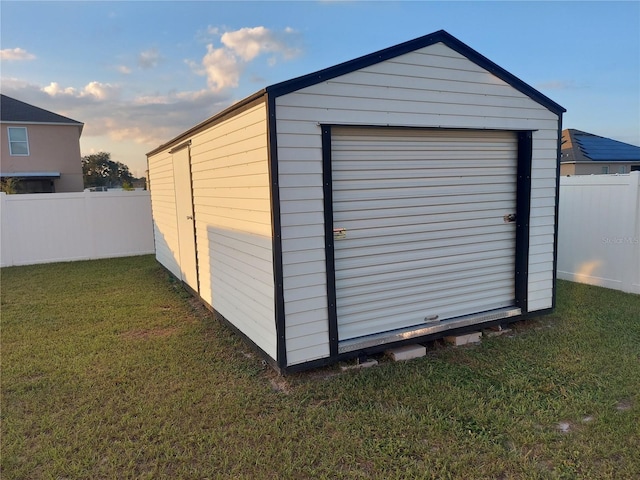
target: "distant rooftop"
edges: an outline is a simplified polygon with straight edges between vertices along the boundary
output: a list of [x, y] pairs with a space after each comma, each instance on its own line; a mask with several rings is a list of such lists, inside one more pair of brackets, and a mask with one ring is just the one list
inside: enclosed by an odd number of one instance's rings
[[55, 113], [26, 103], [5, 95], [0, 95], [0, 121], [5, 122], [36, 123], [44, 123], [48, 124], [55, 123], [70, 125], [68, 124], [76, 124], [82, 128], [83, 123]]
[[562, 162], [583, 162], [587, 161], [610, 162], [640, 162], [640, 147], [578, 130], [574, 129], [567, 129], [562, 131]]

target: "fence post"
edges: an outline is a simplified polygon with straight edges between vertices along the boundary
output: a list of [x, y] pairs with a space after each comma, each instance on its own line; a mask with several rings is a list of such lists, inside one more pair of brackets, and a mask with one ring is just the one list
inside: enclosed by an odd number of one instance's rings
[[8, 218], [9, 212], [7, 208], [7, 194], [3, 192], [0, 192], [0, 267], [13, 266], [14, 261], [13, 258], [13, 250], [12, 245], [13, 239], [11, 234], [11, 230], [9, 226], [10, 223]]
[[628, 206], [629, 210], [629, 216], [623, 220], [627, 225], [627, 234], [624, 240], [627, 247], [628, 256], [623, 254], [620, 259], [623, 264], [623, 290], [632, 293], [640, 294], [640, 171], [634, 171], [629, 174], [625, 202]]
[[96, 238], [93, 212], [94, 208], [93, 201], [94, 195], [91, 194], [95, 192], [85, 192], [83, 194], [83, 212], [84, 220], [81, 226], [79, 227], [86, 231], [86, 238], [88, 239], [89, 243], [87, 250], [88, 259], [93, 259], [97, 258]]

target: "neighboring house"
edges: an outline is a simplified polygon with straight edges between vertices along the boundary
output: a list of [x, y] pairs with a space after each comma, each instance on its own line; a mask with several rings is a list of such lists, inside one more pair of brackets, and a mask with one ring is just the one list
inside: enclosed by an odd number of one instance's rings
[[80, 122], [12, 98], [2, 94], [0, 99], [1, 149], [0, 177], [4, 180], [10, 178], [16, 178], [18, 193], [43, 193], [83, 191], [83, 181], [82, 164], [79, 141], [84, 124]]
[[632, 171], [640, 170], [640, 147], [574, 129], [565, 129], [562, 133], [561, 162], [561, 175], [579, 175], [628, 173]]

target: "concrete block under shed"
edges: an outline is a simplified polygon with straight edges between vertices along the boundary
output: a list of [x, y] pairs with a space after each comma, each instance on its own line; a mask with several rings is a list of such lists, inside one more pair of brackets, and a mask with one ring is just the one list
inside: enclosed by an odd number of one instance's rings
[[417, 344], [415, 345], [408, 345], [388, 350], [386, 353], [389, 356], [395, 361], [404, 361], [425, 356], [426, 354], [426, 347]]
[[446, 342], [455, 346], [461, 346], [465, 345], [470, 344], [480, 343], [481, 339], [481, 332], [473, 332], [468, 334], [463, 335], [451, 336], [446, 336], [445, 339]]

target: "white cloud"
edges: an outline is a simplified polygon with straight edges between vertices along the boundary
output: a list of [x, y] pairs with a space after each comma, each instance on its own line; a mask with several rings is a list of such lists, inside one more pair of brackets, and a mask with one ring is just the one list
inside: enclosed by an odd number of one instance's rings
[[16, 48], [12, 49], [4, 49], [0, 50], [0, 60], [13, 61], [20, 61], [33, 60], [37, 57], [32, 54], [21, 48]]
[[139, 53], [138, 58], [138, 64], [141, 68], [146, 69], [153, 68], [157, 66], [161, 58], [159, 53], [156, 48], [153, 48]]
[[115, 98], [119, 92], [119, 88], [109, 84], [104, 84], [100, 82], [94, 81], [86, 85], [81, 91], [71, 87], [62, 88], [57, 82], [52, 82], [47, 86], [40, 89], [51, 97], [56, 97], [63, 96], [81, 98], [89, 98], [102, 101]]
[[109, 133], [109, 138], [116, 141], [120, 141], [131, 140], [139, 144], [147, 144], [151, 145], [155, 143], [160, 143], [153, 131], [146, 128], [142, 125], [138, 126], [132, 125], [123, 125], [120, 121], [120, 119], [110, 118], [105, 118], [103, 123], [105, 128]]
[[132, 69], [125, 65], [120, 65], [115, 68], [119, 71], [117, 72], [127, 75], [132, 73]]
[[98, 100], [107, 100], [112, 99], [118, 95], [119, 91], [119, 88], [107, 83], [105, 84], [97, 81], [93, 81], [86, 85], [83, 90], [80, 96], [85, 96], [92, 97]]
[[123, 98], [119, 86], [98, 82], [92, 82], [80, 88], [64, 87], [54, 81], [45, 87], [13, 78], [2, 78], [2, 93], [28, 103], [85, 123], [82, 135], [83, 142], [90, 142], [94, 138], [110, 139], [116, 145], [131, 143], [144, 146], [148, 151], [230, 105], [233, 99], [228, 91], [216, 93], [208, 89], [193, 91], [172, 91], [166, 94], [154, 93], [134, 98]]
[[207, 83], [212, 92], [219, 92], [225, 89], [239, 86], [238, 85], [242, 68], [237, 58], [227, 48], [215, 48], [210, 43], [207, 47], [207, 53], [202, 60], [202, 68], [207, 77]]
[[[192, 102], [201, 101], [201, 100], [205, 101], [211, 96], [211, 92], [205, 89], [196, 91], [178, 92], [175, 94], [175, 98], [182, 101]], [[225, 97], [217, 97], [220, 98], [227, 98]]]
[[15, 92], [24, 89], [28, 89], [34, 86], [33, 85], [24, 80], [13, 77], [2, 77], [1, 80], [2, 89], [2, 93], [5, 93], [5, 91], [13, 91]]
[[73, 87], [62, 88], [57, 82], [52, 82], [47, 86], [43, 87], [41, 90], [49, 95], [53, 97], [61, 95], [71, 95], [71, 96], [75, 95], [76, 91]]
[[277, 55], [288, 61], [301, 53], [301, 49], [295, 45], [298, 43], [298, 35], [292, 28], [288, 27], [282, 32], [274, 32], [262, 26], [247, 28], [221, 33], [220, 28], [208, 26], [207, 34], [220, 36], [222, 47], [216, 48], [211, 42], [207, 46], [207, 52], [199, 63], [189, 60], [185, 61], [196, 74], [206, 76], [209, 89], [214, 93], [219, 93], [238, 86], [242, 72], [247, 64], [263, 54], [274, 54], [267, 61], [268, 66], [274, 66], [277, 62]]
[[166, 95], [162, 95], [158, 94], [154, 95], [145, 95], [137, 97], [133, 100], [134, 104], [139, 106], [164, 105], [170, 105], [179, 102], [195, 102], [201, 100], [207, 100], [207, 98], [211, 96], [211, 92], [207, 89], [203, 89], [198, 91], [172, 92]]
[[140, 96], [134, 99], [133, 103], [140, 106], [147, 105], [162, 105], [166, 104], [170, 101], [168, 96], [160, 95], [143, 95], [145, 96]]
[[293, 46], [287, 45], [287, 36], [291, 36], [295, 33], [292, 29], [288, 28], [282, 33], [274, 32], [262, 26], [250, 28], [245, 27], [235, 31], [225, 32], [221, 38], [221, 42], [235, 54], [245, 61], [250, 61], [262, 53], [279, 53], [286, 59], [292, 59], [300, 53], [299, 49]]

